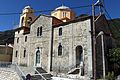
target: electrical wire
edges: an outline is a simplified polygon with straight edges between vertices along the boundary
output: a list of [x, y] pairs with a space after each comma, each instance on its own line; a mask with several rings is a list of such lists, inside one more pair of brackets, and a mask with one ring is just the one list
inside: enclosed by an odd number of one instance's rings
[[[116, 23], [111, 17], [105, 7], [103, 7], [105, 11], [106, 14], [105, 14], [110, 20], [113, 24], [113, 26], [117, 29], [115, 30], [119, 30], [119, 29], [116, 24]], [[109, 22], [109, 24], [110, 24], [110, 23]]]
[[[0, 15], [11, 15], [22, 14], [21, 12], [17, 12], [13, 13], [12, 12], [10, 13], [0, 13]], [[48, 9], [50, 10], [40, 10], [33, 12], [35, 13], [48, 12], [55, 11], [52, 9]], [[72, 9], [76, 9], [80, 8], [91, 7], [93, 5], [88, 5], [84, 6], [74, 7], [69, 8]]]

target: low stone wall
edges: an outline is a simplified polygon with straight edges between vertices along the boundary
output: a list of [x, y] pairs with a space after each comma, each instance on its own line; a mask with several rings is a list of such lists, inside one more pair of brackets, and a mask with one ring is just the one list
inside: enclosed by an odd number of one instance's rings
[[13, 61], [12, 60], [12, 55], [2, 54], [0, 54], [0, 61], [9, 62]]

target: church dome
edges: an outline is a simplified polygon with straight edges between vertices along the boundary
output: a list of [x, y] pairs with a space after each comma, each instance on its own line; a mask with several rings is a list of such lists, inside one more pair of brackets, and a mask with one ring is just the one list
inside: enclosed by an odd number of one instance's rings
[[32, 7], [28, 6], [25, 6], [24, 10], [25, 9], [30, 9]]
[[70, 10], [70, 8], [66, 6], [63, 5], [55, 9], [56, 10], [65, 9]]

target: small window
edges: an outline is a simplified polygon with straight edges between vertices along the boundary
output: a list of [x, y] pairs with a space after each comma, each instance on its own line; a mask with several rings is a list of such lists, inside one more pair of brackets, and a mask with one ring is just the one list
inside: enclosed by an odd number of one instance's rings
[[26, 50], [24, 50], [24, 54], [23, 57], [27, 56], [26, 55]]
[[15, 56], [16, 58], [18, 54], [18, 51], [16, 51]]
[[63, 12], [63, 18], [66, 17], [66, 12]]
[[19, 38], [17, 38], [17, 43], [19, 43]]
[[25, 36], [25, 42], [27, 42], [27, 36]]
[[41, 36], [42, 34], [42, 27], [38, 27], [37, 30], [37, 36]]
[[31, 22], [28, 22], [28, 24], [29, 26]]
[[21, 23], [21, 27], [22, 25], [23, 27], [24, 17], [22, 17]]
[[53, 14], [56, 16], [57, 16], [57, 13]]
[[18, 35], [20, 32], [21, 31], [18, 31]]
[[62, 34], [62, 28], [59, 28], [59, 36], [63, 35]]
[[32, 20], [32, 17], [29, 17], [28, 20], [27, 19], [29, 26]]
[[37, 36], [39, 36], [39, 26], [37, 29]]
[[42, 27], [40, 27], [40, 37], [42, 34]]
[[63, 45], [59, 44], [58, 49], [58, 56], [61, 56], [62, 54], [62, 46]]
[[29, 21], [32, 21], [32, 17], [29, 17]]

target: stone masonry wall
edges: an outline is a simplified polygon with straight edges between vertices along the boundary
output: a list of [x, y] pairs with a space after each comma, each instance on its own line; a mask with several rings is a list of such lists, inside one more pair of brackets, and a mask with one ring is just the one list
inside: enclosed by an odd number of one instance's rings
[[[41, 56], [40, 55], [41, 65], [40, 66], [47, 71], [51, 70], [50, 69], [50, 56], [51, 46], [51, 42], [52, 28], [52, 18], [50, 17], [43, 16], [41, 15], [31, 26], [30, 34], [31, 36], [30, 43], [31, 41], [30, 45], [30, 49], [29, 50], [31, 51], [30, 58], [31, 65], [35, 65], [35, 56], [37, 48], [39, 47], [41, 52], [40, 54]], [[41, 36], [37, 36], [37, 29], [38, 27], [42, 27], [42, 35]]]
[[[74, 23], [71, 23], [67, 25], [62, 26], [55, 28], [54, 29], [53, 47], [53, 64], [52, 62], [53, 67], [52, 67], [54, 72], [62, 72], [66, 73], [73, 67], [75, 67], [76, 63], [76, 47], [80, 45], [81, 46], [83, 47], [83, 53], [84, 63], [85, 75], [87, 75], [91, 76], [92, 74], [92, 52], [91, 37], [91, 33], [88, 31], [91, 31], [91, 26], [90, 22], [91, 23], [90, 19], [87, 20]], [[58, 48], [60, 42], [62, 46], [62, 55], [60, 56], [58, 56]], [[62, 28], [62, 36], [59, 36], [59, 28]]]

